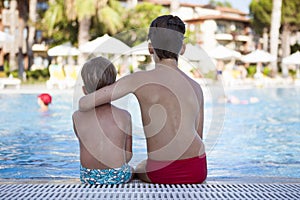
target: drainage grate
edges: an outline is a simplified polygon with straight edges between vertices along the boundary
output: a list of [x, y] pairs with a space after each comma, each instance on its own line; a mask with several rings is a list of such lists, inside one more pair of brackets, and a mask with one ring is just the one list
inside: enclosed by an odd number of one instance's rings
[[178, 185], [156, 184], [148, 184], [135, 180], [130, 183], [119, 185], [99, 185], [95, 186], [75, 184], [0, 184], [0, 200], [44, 200], [57, 199], [61, 200], [66, 199], [71, 199], [75, 200], [84, 199], [137, 199], [162, 199], [160, 200], [169, 199], [231, 199], [283, 199], [287, 200], [298, 199], [300, 198], [300, 184], [196, 184]]

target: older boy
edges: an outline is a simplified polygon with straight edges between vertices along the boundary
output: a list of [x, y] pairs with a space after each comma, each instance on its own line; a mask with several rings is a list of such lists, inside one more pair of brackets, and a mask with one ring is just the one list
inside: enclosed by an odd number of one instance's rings
[[183, 42], [185, 30], [185, 26], [181, 19], [175, 16], [169, 15], [165, 15], [157, 18], [151, 23], [148, 36], [150, 40], [149, 47], [149, 51], [153, 56], [155, 63], [155, 70], [139, 72], [123, 77], [113, 84], [84, 97], [79, 102], [80, 110], [87, 110], [92, 109], [96, 106], [104, 104], [121, 97], [129, 93], [133, 93], [137, 98], [141, 108], [142, 120], [147, 141], [147, 147], [148, 159], [140, 164], [136, 170], [140, 179], [148, 182], [161, 183], [201, 183], [206, 179], [207, 173], [206, 157], [204, 145], [202, 141], [203, 129], [203, 94], [200, 85], [194, 81], [178, 68], [178, 56], [183, 54], [185, 50], [185, 46]]
[[[97, 106], [94, 110], [92, 110], [85, 112], [76, 111], [73, 115], [74, 130], [78, 138], [80, 145], [80, 161], [81, 165], [80, 170], [80, 178], [82, 183], [95, 184], [116, 184], [129, 182], [132, 176], [132, 168], [127, 164], [130, 160], [132, 156], [131, 117], [129, 113], [114, 106], [109, 103]], [[92, 59], [85, 63], [82, 69], [81, 74], [84, 83], [83, 90], [85, 94], [88, 94], [96, 91], [103, 87], [114, 83], [116, 78], [116, 71], [114, 65], [109, 61], [102, 57], [98, 57]]]

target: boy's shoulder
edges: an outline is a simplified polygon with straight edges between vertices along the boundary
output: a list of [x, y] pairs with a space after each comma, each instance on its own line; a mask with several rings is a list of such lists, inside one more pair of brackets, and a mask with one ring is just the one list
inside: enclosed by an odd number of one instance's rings
[[131, 118], [131, 114], [126, 110], [113, 105], [112, 106], [112, 112], [119, 115], [120, 117], [127, 118]]
[[121, 78], [129, 79], [133, 79], [134, 80], [142, 78], [142, 79], [148, 76], [149, 76], [149, 75], [152, 70], [148, 70], [150, 71], [138, 71], [131, 74], [127, 75]]
[[73, 120], [77, 118], [80, 112], [81, 111], [77, 110], [72, 114], [72, 118]]
[[93, 115], [93, 116], [95, 115], [95, 111], [98, 109], [96, 108], [88, 111], [82, 111], [76, 110], [72, 115], [72, 119], [74, 120], [83, 118], [87, 118], [88, 116]]

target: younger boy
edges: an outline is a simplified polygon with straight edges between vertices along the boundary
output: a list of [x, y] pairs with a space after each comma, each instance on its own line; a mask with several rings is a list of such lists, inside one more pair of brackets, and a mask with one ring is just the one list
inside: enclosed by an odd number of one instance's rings
[[[73, 115], [73, 120], [74, 130], [79, 141], [80, 147], [80, 161], [81, 165], [80, 170], [80, 178], [82, 183], [93, 184], [116, 184], [125, 183], [130, 181], [133, 173], [132, 168], [127, 164], [132, 157], [131, 117], [129, 113], [114, 106], [109, 103], [106, 103], [95, 108], [95, 109], [88, 112], [84, 112], [76, 111]], [[105, 86], [109, 85], [115, 82], [116, 76], [116, 71], [114, 65], [108, 60], [102, 57], [98, 57], [92, 59], [85, 63], [82, 69], [81, 74], [84, 83], [83, 90], [84, 94], [90, 94]]]

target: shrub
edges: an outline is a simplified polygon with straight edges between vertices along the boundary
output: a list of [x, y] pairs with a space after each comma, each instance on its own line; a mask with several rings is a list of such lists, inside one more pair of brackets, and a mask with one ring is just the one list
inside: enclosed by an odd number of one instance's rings
[[256, 73], [256, 65], [251, 65], [247, 68], [247, 72], [248, 76], [249, 77], [253, 78], [255, 73]]

